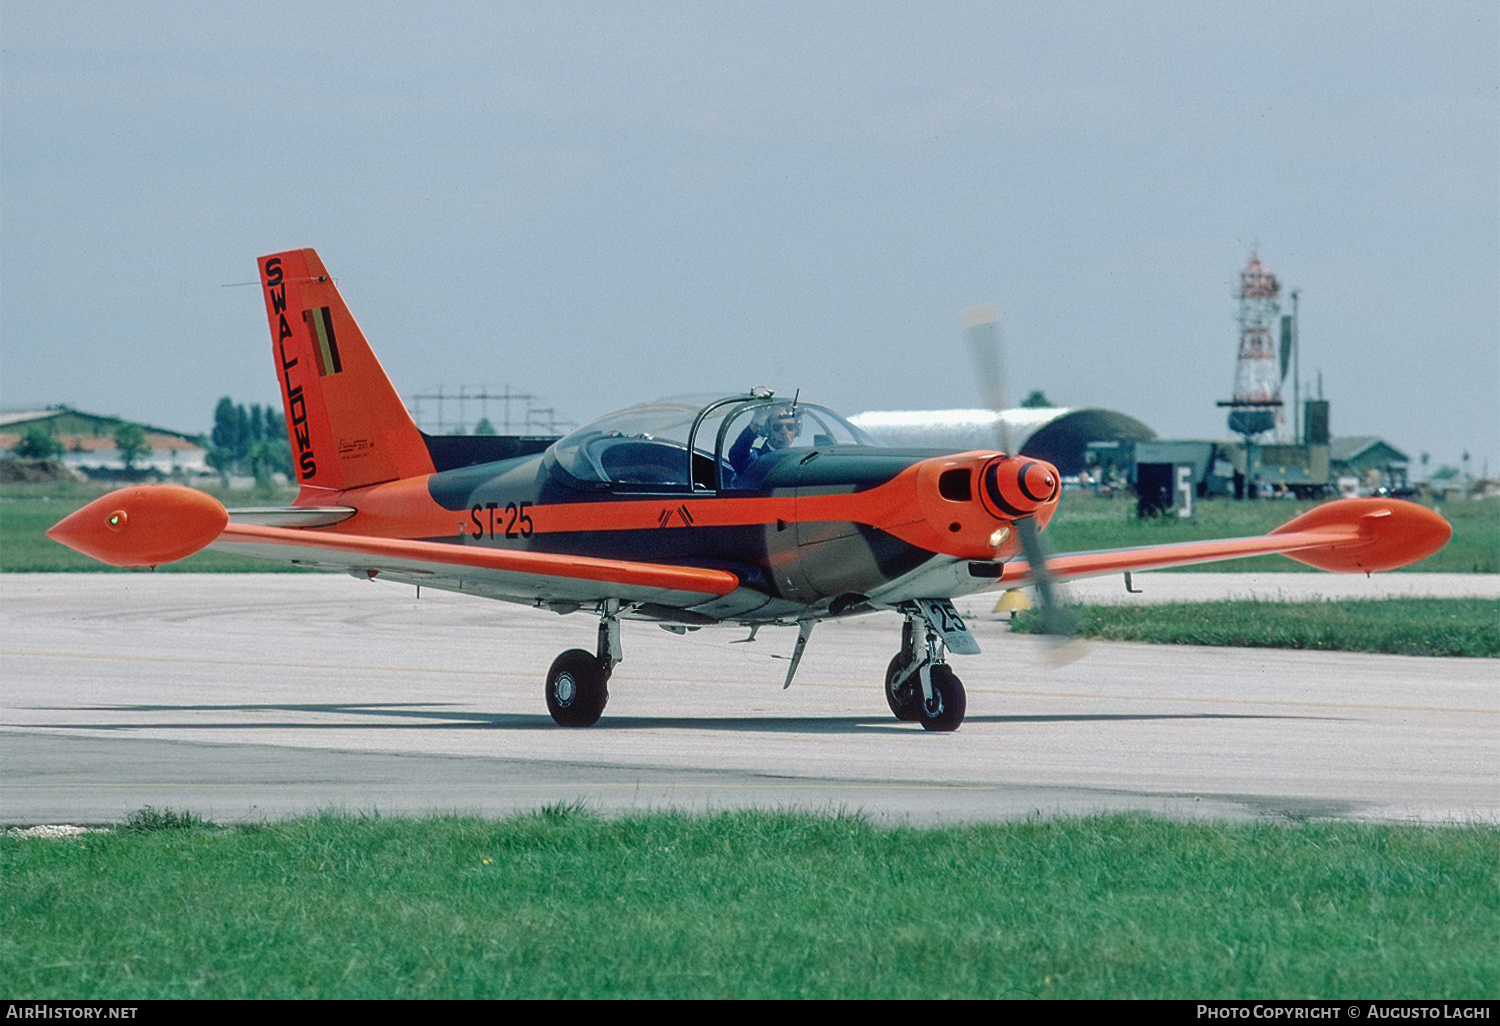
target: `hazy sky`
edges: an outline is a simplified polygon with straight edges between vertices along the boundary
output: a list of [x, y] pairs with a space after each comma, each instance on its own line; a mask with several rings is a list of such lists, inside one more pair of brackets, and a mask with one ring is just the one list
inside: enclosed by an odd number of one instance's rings
[[539, 394], [573, 421], [656, 395], [772, 385], [847, 411], [977, 405], [960, 330], [961, 309], [990, 301], [1001, 307], [1016, 393], [1040, 387], [1058, 404], [1117, 407], [1172, 437], [1222, 437], [1236, 342], [1234, 283], [1253, 245], [1286, 285], [1302, 289], [1304, 378], [1322, 376], [1336, 434], [1379, 434], [1411, 454], [1454, 465], [1465, 448], [1500, 474], [1500, 7], [1496, 3], [678, 4], [67, 3], [0, 0], [0, 406], [64, 403], [184, 430], [207, 430], [215, 400], [277, 401], [262, 299], [252, 282], [259, 254], [316, 246], [401, 392], [504, 384]]

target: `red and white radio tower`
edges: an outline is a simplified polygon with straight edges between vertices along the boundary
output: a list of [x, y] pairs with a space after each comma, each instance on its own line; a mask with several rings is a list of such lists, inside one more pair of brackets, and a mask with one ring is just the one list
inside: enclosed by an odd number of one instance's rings
[[1238, 293], [1240, 329], [1233, 398], [1217, 405], [1229, 407], [1228, 427], [1246, 438], [1276, 429], [1279, 409], [1282, 405], [1280, 362], [1274, 332], [1278, 322], [1280, 283], [1252, 250], [1249, 263], [1241, 273]]

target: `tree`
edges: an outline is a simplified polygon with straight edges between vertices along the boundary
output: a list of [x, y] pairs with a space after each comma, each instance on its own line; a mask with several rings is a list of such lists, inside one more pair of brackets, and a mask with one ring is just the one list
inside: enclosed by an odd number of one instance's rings
[[493, 436], [497, 435], [497, 431], [488, 418], [481, 418], [475, 426], [473, 434], [476, 436]]
[[271, 473], [278, 472], [293, 477], [292, 457], [283, 414], [272, 406], [236, 404], [231, 397], [225, 396], [218, 401], [214, 413], [214, 424], [206, 457], [208, 465], [226, 475], [237, 472], [252, 474], [261, 486], [269, 484]]
[[236, 405], [230, 397], [226, 396], [221, 398], [216, 406], [214, 416], [214, 426], [211, 436], [214, 446], [227, 452], [232, 460], [242, 459], [248, 451], [250, 440], [250, 428], [249, 417], [243, 405]]
[[258, 486], [263, 487], [269, 485], [271, 474], [277, 470], [290, 477], [292, 473], [289, 444], [283, 439], [256, 442], [250, 449], [244, 461], [255, 478]]
[[1040, 390], [1034, 390], [1022, 401], [1021, 407], [1028, 409], [1053, 408], [1054, 404], [1048, 400], [1044, 393]]
[[63, 455], [64, 445], [50, 433], [40, 426], [33, 426], [27, 430], [26, 434], [11, 451], [18, 457], [29, 459], [48, 459]]
[[127, 471], [133, 470], [135, 461], [152, 452], [152, 446], [148, 442], [143, 428], [136, 424], [122, 423], [114, 431], [114, 440]]
[[226, 476], [233, 471], [235, 462], [231, 454], [227, 450], [216, 447], [208, 447], [205, 457], [206, 464]]

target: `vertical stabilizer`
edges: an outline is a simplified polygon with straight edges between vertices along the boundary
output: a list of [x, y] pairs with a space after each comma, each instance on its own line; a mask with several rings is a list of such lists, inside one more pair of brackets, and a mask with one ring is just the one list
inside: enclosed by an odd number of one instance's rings
[[302, 249], [261, 257], [259, 264], [296, 476], [303, 489], [342, 490], [432, 473], [434, 468], [425, 443], [314, 249]]

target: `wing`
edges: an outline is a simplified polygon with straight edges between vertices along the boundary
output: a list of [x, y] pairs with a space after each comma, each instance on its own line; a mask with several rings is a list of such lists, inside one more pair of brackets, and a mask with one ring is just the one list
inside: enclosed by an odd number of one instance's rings
[[212, 544], [212, 549], [312, 566], [484, 594], [524, 602], [585, 604], [608, 598], [677, 607], [692, 606], [732, 592], [741, 583], [733, 573], [717, 570], [544, 553], [494, 549], [449, 543], [316, 533], [304, 530], [230, 523]]
[[[1407, 565], [1434, 554], [1451, 538], [1452, 528], [1438, 513], [1416, 504], [1393, 499], [1348, 499], [1332, 501], [1309, 511], [1265, 536], [1187, 542], [1103, 551], [1061, 554], [1048, 559], [1047, 566], [1053, 576], [1062, 580], [1127, 571], [1138, 571], [1203, 563], [1269, 553], [1279, 553], [1312, 566], [1335, 572], [1375, 572]], [[1030, 567], [1023, 561], [1007, 562], [1000, 579], [1001, 585], [1012, 587], [1030, 581]]]
[[[121, 489], [92, 502], [50, 529], [49, 538], [115, 566], [154, 566], [185, 557], [205, 547], [313, 567], [338, 570], [531, 603], [582, 604], [609, 598], [674, 607], [690, 607], [732, 592], [741, 584], [735, 574], [720, 570], [487, 548], [462, 544], [325, 533], [302, 528], [231, 522], [229, 514], [213, 497], [181, 486], [161, 485]], [[327, 507], [295, 514], [263, 509], [244, 515], [249, 520], [329, 523], [347, 516], [343, 508]]]

